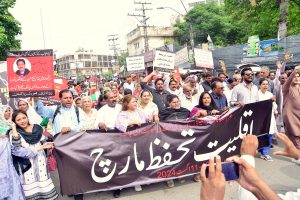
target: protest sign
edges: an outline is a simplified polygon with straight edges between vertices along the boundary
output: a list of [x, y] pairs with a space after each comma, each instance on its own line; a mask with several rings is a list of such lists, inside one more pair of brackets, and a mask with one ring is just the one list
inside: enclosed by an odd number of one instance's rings
[[64, 89], [67, 89], [68, 87], [68, 81], [67, 79], [56, 76], [55, 75], [54, 81], [55, 95], [53, 96], [45, 97], [41, 97], [39, 98], [44, 105], [57, 105], [61, 104], [61, 102], [59, 96], [59, 92]]
[[177, 66], [185, 63], [189, 61], [189, 58], [188, 51], [187, 47], [185, 47], [175, 53], [175, 66]]
[[248, 45], [247, 56], [250, 57], [254, 57], [259, 56], [259, 36], [257, 35], [252, 36], [248, 37]]
[[16, 98], [24, 97], [43, 96], [54, 96], [54, 83], [53, 60], [53, 50], [34, 50], [32, 51], [12, 51], [7, 53], [7, 70], [8, 80], [9, 96]]
[[196, 66], [197, 67], [201, 67], [205, 68], [214, 69], [214, 66], [212, 52], [208, 50], [200, 49], [195, 48], [194, 51], [194, 55]]
[[[230, 156], [239, 154], [239, 151], [242, 137], [246, 134], [255, 134], [259, 136], [269, 132], [272, 104], [271, 100], [250, 104], [246, 104], [243, 108], [235, 107], [219, 117], [205, 118], [195, 121], [176, 121], [160, 122], [157, 124], [146, 124], [139, 128], [129, 130], [125, 133], [114, 131], [102, 133], [96, 130], [87, 132], [73, 132], [66, 134], [59, 134], [54, 141], [56, 159], [57, 159], [61, 190], [62, 194], [75, 194], [99, 191], [112, 190], [158, 182], [191, 175], [198, 174], [200, 170], [201, 164], [209, 159], [213, 156], [220, 155], [223, 161]], [[264, 110], [267, 112], [260, 112]]]
[[133, 57], [128, 57], [126, 58], [127, 70], [129, 72], [143, 72], [145, 69], [144, 56], [137, 56]]
[[155, 53], [155, 59], [153, 64], [154, 68], [158, 71], [165, 72], [169, 72], [173, 70], [174, 69], [175, 61], [175, 54], [173, 53], [168, 52], [164, 51], [156, 50]]

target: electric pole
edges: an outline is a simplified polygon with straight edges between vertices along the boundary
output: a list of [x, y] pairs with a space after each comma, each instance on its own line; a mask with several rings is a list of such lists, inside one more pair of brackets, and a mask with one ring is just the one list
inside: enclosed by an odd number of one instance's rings
[[108, 35], [109, 38], [108, 39], [109, 42], [111, 42], [110, 46], [109, 44], [110, 50], [113, 50], [114, 54], [114, 55], [116, 58], [116, 64], [118, 64], [118, 49], [119, 51], [118, 45], [120, 45], [115, 42], [119, 39], [117, 34], [111, 34], [113, 35]]
[[144, 51], [147, 52], [149, 51], [148, 34], [147, 29], [148, 25], [147, 24], [147, 20], [150, 18], [146, 16], [146, 10], [153, 10], [150, 8], [146, 8], [145, 5], [149, 5], [153, 3], [143, 2], [134, 2], [134, 4], [142, 5], [140, 9], [135, 9], [135, 11], [140, 11], [143, 13], [141, 14], [128, 14], [128, 16], [138, 17], [142, 17], [142, 21], [138, 20], [141, 24], [141, 25], [137, 27], [143, 27], [144, 39]]

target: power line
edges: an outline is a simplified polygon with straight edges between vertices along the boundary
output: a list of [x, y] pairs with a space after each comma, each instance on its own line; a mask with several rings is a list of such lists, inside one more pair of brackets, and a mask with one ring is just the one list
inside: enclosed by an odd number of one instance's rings
[[147, 29], [148, 25], [147, 24], [147, 20], [150, 18], [146, 16], [146, 11], [149, 10], [153, 10], [150, 8], [146, 8], [145, 5], [150, 5], [153, 3], [145, 2], [134, 2], [134, 4], [141, 5], [141, 8], [137, 9], [134, 10], [136, 11], [140, 11], [143, 13], [141, 14], [128, 14], [128, 16], [132, 16], [138, 18], [138, 17], [142, 17], [142, 21], [138, 20], [141, 24], [142, 25], [137, 27], [143, 27], [143, 28], [144, 36], [143, 34], [144, 40], [144, 51], [147, 52], [149, 51], [148, 34]]
[[118, 47], [116, 47], [120, 45], [115, 42], [119, 39], [117, 34], [111, 34], [113, 35], [108, 35], [109, 38], [108, 39], [109, 42], [111, 42], [111, 45], [109, 45], [111, 51], [112, 49], [114, 52], [114, 54], [118, 62], [118, 52], [119, 48]]

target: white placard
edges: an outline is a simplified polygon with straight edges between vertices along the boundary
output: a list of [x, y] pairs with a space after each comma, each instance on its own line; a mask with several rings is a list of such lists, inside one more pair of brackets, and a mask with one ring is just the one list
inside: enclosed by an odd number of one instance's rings
[[127, 71], [141, 71], [145, 70], [144, 56], [138, 56], [134, 57], [127, 57], [126, 60], [127, 67]]
[[156, 50], [155, 55], [155, 59], [153, 65], [156, 68], [164, 69], [165, 70], [169, 70], [169, 71], [174, 69], [175, 61], [175, 54], [173, 53], [162, 51]]
[[196, 66], [197, 67], [201, 67], [205, 68], [214, 69], [214, 66], [212, 52], [208, 50], [199, 49], [195, 48], [194, 51], [194, 55]]

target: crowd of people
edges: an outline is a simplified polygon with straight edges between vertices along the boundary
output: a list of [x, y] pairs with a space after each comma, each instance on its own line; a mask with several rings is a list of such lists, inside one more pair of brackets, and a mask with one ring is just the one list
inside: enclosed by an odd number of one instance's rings
[[[298, 160], [300, 145], [300, 66], [295, 67], [293, 71], [285, 70], [285, 64], [277, 63], [277, 73], [271, 73], [268, 67], [262, 67], [258, 77], [254, 79], [254, 73], [250, 67], [246, 67], [229, 77], [224, 71], [216, 76], [206, 72], [202, 76], [190, 75], [180, 77], [176, 76], [174, 71], [167, 75], [154, 71], [146, 76], [134, 75], [127, 78], [114, 81], [101, 81], [98, 93], [98, 100], [95, 104], [90, 97], [88, 85], [82, 82], [76, 85], [70, 83], [68, 88], [60, 91], [59, 96], [61, 105], [45, 106], [37, 96], [31, 99], [19, 99], [16, 111], [9, 107], [1, 107], [1, 114], [0, 153], [1, 157], [0, 180], [0, 199], [56, 199], [58, 195], [47, 169], [46, 156], [47, 150], [53, 148], [53, 141], [42, 133], [46, 130], [54, 136], [72, 131], [81, 131], [99, 129], [103, 131], [113, 130], [125, 132], [129, 129], [140, 126], [145, 123], [170, 120], [197, 119], [209, 116], [217, 116], [234, 106], [239, 106], [269, 99], [273, 100], [272, 116], [269, 132], [270, 145], [259, 150], [261, 158], [271, 162], [270, 150], [272, 142], [276, 144], [276, 137], [272, 136], [284, 128], [286, 136], [279, 133], [279, 139], [292, 146], [286, 146], [286, 150], [277, 154], [293, 157]], [[203, 168], [200, 175], [193, 176], [195, 182], [202, 181], [201, 199], [222, 199], [220, 198], [211, 198], [211, 195], [224, 195], [224, 185], [224, 178], [220, 170], [220, 158], [216, 158], [216, 170], [213, 166], [214, 160], [209, 161], [210, 177], [205, 177]], [[232, 160], [240, 165], [240, 185], [255, 195], [258, 199], [262, 199], [260, 195], [273, 194], [271, 190], [257, 175], [254, 168], [241, 159]], [[253, 148], [250, 155], [255, 156], [257, 148], [257, 144], [252, 137], [244, 137], [241, 153], [243, 155], [245, 149]], [[83, 199], [83, 194], [74, 194], [74, 199]], [[166, 184], [170, 187], [174, 187], [174, 180], [169, 180]], [[115, 190], [113, 195], [119, 198], [121, 190]], [[134, 190], [141, 191], [142, 187], [138, 184]], [[254, 180], [263, 184], [253, 186]], [[268, 199], [275, 199], [273, 195]]]

